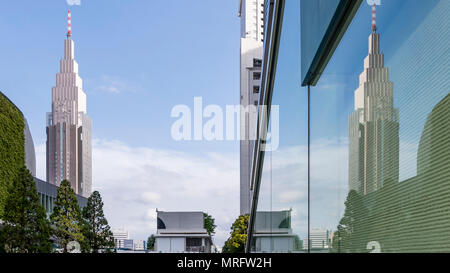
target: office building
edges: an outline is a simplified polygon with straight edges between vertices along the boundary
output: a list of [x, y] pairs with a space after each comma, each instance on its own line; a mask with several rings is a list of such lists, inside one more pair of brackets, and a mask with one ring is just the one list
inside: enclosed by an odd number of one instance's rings
[[[369, 54], [364, 61], [364, 69], [359, 78], [359, 85], [355, 92], [354, 99], [355, 111], [350, 115], [349, 122], [349, 189], [365, 194], [375, 191], [383, 186], [385, 181], [393, 181], [398, 182], [399, 176], [399, 110], [394, 108], [394, 85], [389, 79], [389, 70], [384, 64], [384, 56], [380, 49], [380, 35], [377, 31], [376, 20], [372, 26], [372, 32], [369, 37]], [[373, 7], [375, 15], [375, 4]]]
[[[126, 230], [122, 228], [123, 229], [113, 229], [112, 231], [116, 249], [124, 249], [125, 247], [125, 240], [129, 240], [129, 232]], [[128, 243], [129, 245], [129, 242]], [[132, 247], [131, 248], [132, 250]]]
[[[312, 228], [310, 234], [310, 248], [316, 250], [314, 251], [323, 250], [327, 250], [330, 246], [332, 232], [326, 229]], [[308, 239], [303, 240], [303, 247], [304, 249], [308, 249]]]
[[239, 5], [239, 15], [241, 23], [240, 62], [240, 103], [241, 107], [240, 116], [240, 214], [242, 215], [250, 213], [252, 191], [251, 190], [251, 167], [253, 156], [253, 148], [256, 137], [256, 128], [257, 108], [259, 102], [261, 75], [261, 66], [263, 50], [264, 26], [264, 0], [240, 0]]
[[56, 76], [56, 86], [52, 88], [52, 111], [47, 114], [47, 181], [52, 184], [59, 186], [62, 180], [68, 180], [76, 193], [86, 197], [90, 196], [92, 185], [92, 165], [91, 136], [92, 126], [91, 121], [87, 114], [86, 99], [86, 95], [83, 90], [82, 80], [78, 74], [78, 65], [74, 58], [74, 41], [72, 40], [71, 23], [71, 16], [69, 10], [67, 39], [64, 42], [64, 57], [60, 62], [60, 71]]

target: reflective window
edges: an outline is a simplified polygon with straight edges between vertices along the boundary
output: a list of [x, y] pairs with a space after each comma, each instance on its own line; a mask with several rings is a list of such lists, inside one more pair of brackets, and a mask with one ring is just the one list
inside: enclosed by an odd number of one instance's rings
[[[251, 250], [258, 252], [335, 252], [450, 252], [450, 76], [449, 72], [450, 54], [450, 2], [446, 0], [397, 0], [383, 1], [382, 6], [376, 6], [376, 26], [372, 27], [373, 7], [363, 1], [317, 84], [311, 88], [311, 144], [307, 142], [308, 126], [307, 87], [301, 87], [301, 69], [305, 56], [300, 56], [300, 40], [305, 38], [300, 18], [307, 11], [301, 11], [298, 0], [286, 0], [272, 101], [272, 105], [279, 105], [279, 144], [276, 150], [265, 153]], [[310, 196], [308, 199], [308, 146], [310, 150]], [[271, 116], [269, 131], [274, 127], [275, 117]], [[308, 233], [308, 215], [311, 223]]]

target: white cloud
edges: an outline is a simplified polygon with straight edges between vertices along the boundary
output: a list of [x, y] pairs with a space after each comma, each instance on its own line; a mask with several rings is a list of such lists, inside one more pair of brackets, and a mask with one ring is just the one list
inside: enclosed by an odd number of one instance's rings
[[74, 5], [81, 5], [81, 0], [66, 0], [67, 4], [71, 6]]
[[[183, 152], [142, 147], [133, 147], [119, 141], [97, 140], [93, 140], [93, 190], [98, 190], [101, 194], [105, 205], [104, 210], [111, 227], [127, 229], [133, 239], [145, 239], [156, 231], [156, 209], [170, 211], [206, 211], [214, 217], [218, 226], [213, 240], [220, 248], [229, 235], [229, 228], [239, 212], [239, 165], [238, 154], [227, 154], [207, 153], [196, 155], [188, 154]], [[38, 166], [38, 176], [45, 179], [45, 143], [36, 147]]]
[[141, 194], [141, 196], [142, 200], [151, 204], [158, 204], [160, 201], [161, 197], [158, 193], [152, 192], [145, 192]]
[[135, 92], [136, 90], [140, 90], [141, 88], [140, 86], [129, 82], [128, 80], [121, 77], [115, 76], [103, 75], [100, 79], [96, 79], [93, 81], [96, 86], [95, 90], [111, 93], [118, 94], [124, 92]]
[[367, 4], [371, 6], [375, 4], [376, 5], [381, 5], [381, 0], [366, 0]]

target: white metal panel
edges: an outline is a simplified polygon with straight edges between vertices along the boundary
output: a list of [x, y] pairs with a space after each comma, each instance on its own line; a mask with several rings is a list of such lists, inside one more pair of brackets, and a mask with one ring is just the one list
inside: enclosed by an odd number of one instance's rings
[[183, 237], [179, 238], [171, 238], [171, 252], [173, 253], [177, 253], [184, 252], [185, 250], [185, 238]]

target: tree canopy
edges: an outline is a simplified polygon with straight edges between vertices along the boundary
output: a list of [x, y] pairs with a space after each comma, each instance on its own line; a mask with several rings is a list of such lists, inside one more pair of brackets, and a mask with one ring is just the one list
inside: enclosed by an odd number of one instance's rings
[[81, 215], [81, 211], [77, 202], [76, 196], [68, 180], [63, 180], [58, 190], [53, 213], [50, 218], [56, 243], [65, 253], [68, 252], [68, 244], [74, 241], [82, 245], [84, 244], [84, 237], [82, 230], [83, 221]]
[[12, 184], [9, 189], [9, 193], [5, 203], [5, 209], [3, 217], [3, 228], [0, 233], [0, 243], [4, 251], [16, 253], [49, 253], [52, 249], [50, 238], [51, 233], [50, 224], [46, 217], [46, 214], [41, 204], [36, 188], [33, 177], [29, 171], [24, 167], [19, 169], [18, 176], [14, 179]]
[[83, 220], [83, 234], [85, 238], [85, 243], [83, 246], [83, 251], [97, 253], [102, 250], [105, 251], [109, 251], [115, 246], [114, 243], [113, 235], [108, 224], [108, 222], [104, 215], [103, 208], [104, 203], [103, 202], [100, 194], [98, 191], [94, 191], [88, 199], [87, 205], [83, 208], [82, 212]]
[[204, 217], [204, 227], [207, 231], [209, 235], [211, 235], [215, 234], [215, 230], [216, 226], [215, 223], [215, 219], [210, 215], [206, 213], [203, 213]]
[[245, 252], [245, 245], [247, 238], [247, 232], [249, 220], [249, 214], [245, 215], [240, 215], [231, 226], [230, 238], [226, 241], [224, 246], [222, 250], [223, 253], [241, 253]]

